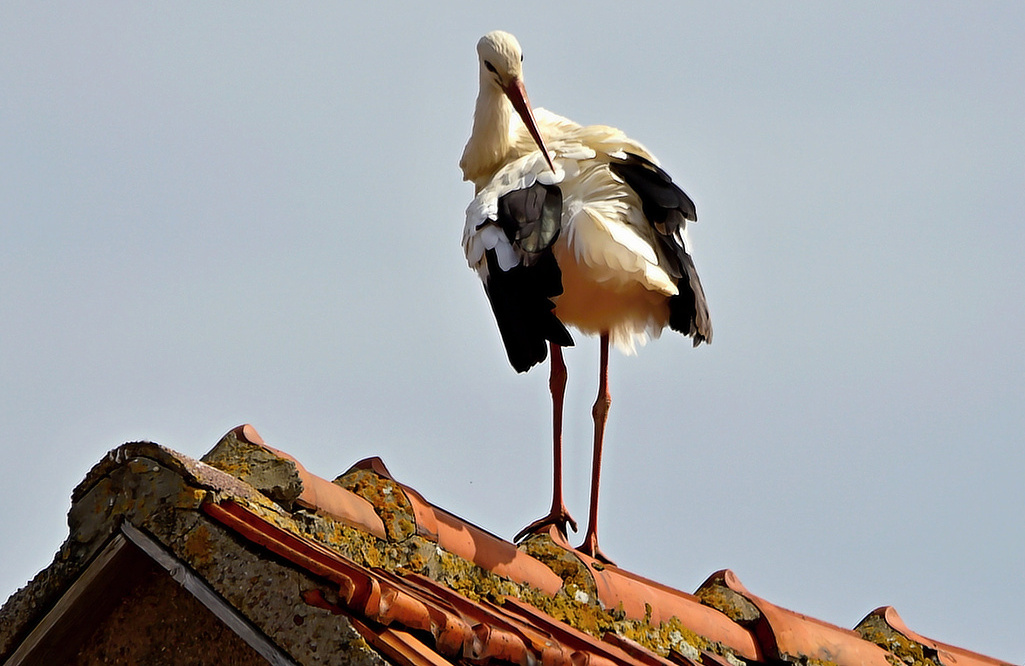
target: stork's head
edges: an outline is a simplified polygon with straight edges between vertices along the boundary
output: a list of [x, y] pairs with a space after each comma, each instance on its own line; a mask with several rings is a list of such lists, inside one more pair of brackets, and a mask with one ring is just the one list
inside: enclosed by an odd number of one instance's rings
[[525, 125], [554, 173], [555, 169], [539, 131], [531, 109], [522, 76], [522, 49], [514, 36], [504, 31], [492, 31], [483, 36], [476, 45], [480, 63], [481, 87], [494, 86], [507, 97]]
[[514, 80], [522, 82], [522, 49], [514, 36], [504, 31], [492, 31], [482, 37], [477, 44], [477, 50], [480, 61], [481, 80], [494, 84], [504, 92]]

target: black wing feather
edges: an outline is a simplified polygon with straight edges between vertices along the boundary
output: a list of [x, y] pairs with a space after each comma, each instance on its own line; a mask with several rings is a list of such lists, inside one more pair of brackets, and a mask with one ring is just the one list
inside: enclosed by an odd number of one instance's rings
[[547, 358], [547, 341], [563, 346], [573, 346], [573, 341], [567, 329], [555, 315], [553, 298], [561, 294], [563, 290], [560, 270], [551, 248], [561, 229], [562, 194], [558, 187], [536, 183], [530, 187], [508, 193], [499, 199], [497, 223], [503, 230], [522, 261], [507, 271], [501, 270], [495, 250], [488, 250], [485, 255], [488, 271], [485, 288], [511, 364], [519, 372], [524, 372]]
[[501, 197], [498, 203], [498, 223], [510, 241], [520, 252], [528, 265], [544, 252], [549, 252], [552, 245], [558, 237], [561, 229], [562, 194], [558, 186], [536, 183], [530, 187], [513, 191]]
[[660, 253], [668, 262], [667, 271], [677, 282], [679, 294], [669, 299], [669, 324], [672, 329], [692, 337], [695, 347], [702, 342], [711, 343], [712, 329], [706, 300], [694, 263], [682, 240], [682, 233], [688, 221], [697, 221], [696, 208], [692, 200], [675, 184], [667, 173], [649, 160], [633, 154], [627, 154], [626, 159], [614, 159], [609, 166], [611, 171], [635, 191], [641, 200], [643, 213], [655, 230]]

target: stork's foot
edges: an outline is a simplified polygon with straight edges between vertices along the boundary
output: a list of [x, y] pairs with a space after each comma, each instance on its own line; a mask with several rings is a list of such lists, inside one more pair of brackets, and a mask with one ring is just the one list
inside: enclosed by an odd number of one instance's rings
[[575, 533], [577, 530], [577, 523], [569, 514], [564, 505], [558, 507], [554, 507], [548, 515], [533, 522], [518, 532], [514, 538], [514, 542], [519, 542], [529, 535], [545, 532], [545, 528], [550, 526], [554, 527], [565, 540], [567, 536], [567, 524]]
[[585, 536], [584, 541], [576, 550], [597, 560], [605, 564], [612, 565], [616, 564], [602, 552], [598, 546], [597, 537], [596, 533], [589, 532]]

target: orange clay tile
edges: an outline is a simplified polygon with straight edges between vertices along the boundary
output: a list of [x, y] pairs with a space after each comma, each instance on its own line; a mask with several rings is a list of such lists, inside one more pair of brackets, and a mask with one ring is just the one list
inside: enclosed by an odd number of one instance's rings
[[[580, 659], [593, 665], [613, 663], [639, 663], [629, 653], [613, 643], [600, 640], [562, 623], [519, 599], [507, 597], [503, 605], [503, 609], [550, 634], [573, 651], [572, 658], [575, 665]], [[639, 662], [643, 664], [651, 662]]]
[[406, 631], [386, 627], [382, 629], [374, 628], [357, 618], [349, 617], [350, 621], [370, 645], [378, 649], [396, 663], [402, 666], [452, 666], [450, 662], [425, 644], [415, 636]]
[[417, 535], [434, 542], [438, 542], [438, 530], [434, 507], [428, 502], [415, 490], [396, 481], [379, 457], [370, 457], [362, 460], [353, 465], [352, 469], [360, 469], [372, 471], [379, 476], [394, 482], [402, 488], [410, 502], [416, 523]]
[[903, 620], [892, 606], [883, 606], [870, 613], [869, 617], [875, 616], [880, 618], [892, 629], [907, 638], [918, 643], [935, 652], [941, 664], [945, 666], [1012, 666], [1007, 662], [977, 654], [964, 649], [939, 642], [916, 633], [907, 627]]
[[303, 484], [303, 491], [296, 502], [305, 508], [320, 511], [344, 523], [372, 534], [382, 539], [386, 539], [386, 531], [383, 523], [367, 500], [341, 487], [311, 473], [296, 459], [289, 454], [269, 446], [251, 425], [245, 424], [232, 430], [239, 439], [261, 447], [273, 454], [294, 464]]
[[762, 661], [762, 651], [753, 634], [720, 611], [704, 604], [695, 596], [658, 583], [599, 561], [569, 547], [556, 529], [550, 527], [548, 534], [555, 543], [567, 549], [580, 559], [591, 573], [596, 585], [598, 597], [605, 608], [615, 609], [621, 607], [628, 617], [644, 620], [650, 612], [649, 621], [656, 625], [676, 616], [685, 627], [706, 638], [727, 646], [743, 658], [755, 661]]
[[[557, 637], [532, 624], [524, 622], [518, 615], [509, 612], [505, 606], [500, 607], [487, 602], [473, 602], [432, 579], [416, 574], [408, 574], [401, 577], [403, 584], [418, 591], [425, 598], [433, 600], [439, 606], [459, 615], [464, 622], [474, 627], [474, 647], [472, 653], [478, 658], [485, 658], [485, 649], [481, 642], [493, 639], [502, 642], [505, 647], [488, 646], [487, 651], [509, 651], [508, 643], [514, 639], [522, 643], [523, 649], [535, 654], [541, 653], [541, 662], [549, 666], [571, 666], [574, 656]], [[483, 626], [491, 627], [486, 631], [479, 628]]]
[[[549, 616], [519, 599], [508, 597], [500, 607], [486, 601], [472, 601], [436, 581], [417, 574], [398, 575], [382, 570], [366, 570], [324, 547], [275, 526], [231, 501], [203, 506], [207, 513], [256, 543], [337, 584], [344, 607], [332, 606], [316, 590], [302, 593], [308, 603], [348, 614], [369, 642], [399, 663], [411, 666], [439, 666], [441, 655], [483, 663], [495, 661], [534, 666], [728, 666], [730, 662], [720, 655], [702, 652], [698, 661], [674, 651], [664, 658], [617, 634], [608, 634], [601, 641]], [[692, 595], [598, 561], [574, 550], [553, 527], [548, 533], [555, 543], [577, 557], [592, 575], [599, 600], [605, 608], [621, 608], [631, 619], [647, 619], [655, 625], [675, 617], [689, 630], [726, 647], [745, 660], [764, 663], [776, 661], [823, 662], [846, 666], [892, 666], [893, 655], [852, 631], [782, 608], [750, 593], [729, 569], [714, 573], [704, 585], [721, 584], [753, 605], [759, 615], [741, 624]], [[353, 467], [369, 470], [396, 483], [407, 496], [417, 523], [417, 534], [497, 575], [555, 594], [563, 583], [547, 566], [503, 540], [429, 503], [416, 490], [395, 481], [379, 458], [367, 458]], [[291, 456], [267, 446], [251, 426], [240, 426], [236, 434], [295, 464], [304, 484], [301, 505], [327, 513], [385, 539], [384, 527], [368, 501], [309, 472]], [[934, 652], [943, 666], [1010, 666], [1003, 662], [925, 638], [910, 630], [891, 607], [873, 611], [894, 631]], [[433, 650], [412, 634], [405, 629], [434, 636]]]
[[603, 637], [603, 641], [607, 642], [622, 650], [645, 666], [672, 666], [678, 663], [686, 664], [688, 666], [694, 666], [692, 661], [685, 659], [681, 662], [674, 662], [653, 653], [634, 641], [611, 632], [607, 632]]
[[518, 549], [512, 544], [427, 502], [419, 493], [405, 485], [395, 481], [379, 458], [368, 458], [356, 464], [354, 468], [367, 469], [394, 482], [402, 489], [411, 505], [417, 525], [417, 534], [436, 542], [440, 547], [502, 577], [537, 588], [550, 595], [556, 594], [563, 584], [562, 579], [539, 561]]
[[367, 576], [353, 576], [361, 568], [351, 564], [332, 551], [314, 542], [291, 533], [272, 524], [238, 504], [229, 500], [216, 503], [208, 502], [201, 505], [204, 512], [225, 526], [251, 541], [321, 577], [338, 585], [342, 597], [349, 603], [363, 603], [373, 595], [372, 584]]
[[[437, 653], [420, 654], [421, 641], [409, 642], [404, 637], [413, 635], [396, 628], [400, 627], [432, 633], [437, 644], [455, 652], [454, 640], [462, 640], [461, 654], [473, 660], [498, 660], [527, 665], [538, 661], [535, 646], [541, 646], [541, 661], [562, 666], [581, 663], [593, 666], [610, 666], [617, 661], [586, 655], [565, 658], [566, 649], [559, 645], [543, 645], [550, 642], [529, 625], [510, 622], [502, 611], [483, 603], [474, 603], [450, 591], [461, 603], [452, 604], [453, 599], [439, 601], [442, 595], [425, 594], [407, 580], [383, 570], [368, 570], [317, 544], [277, 526], [240, 505], [227, 501], [202, 505], [206, 513], [237, 533], [321, 577], [337, 584], [344, 609], [329, 602], [317, 591], [308, 591], [301, 596], [309, 604], [349, 616], [371, 644], [403, 663], [414, 664], [436, 663]], [[360, 617], [390, 628], [385, 631], [375, 630]], [[564, 632], [580, 633], [563, 624]], [[463, 619], [464, 615], [473, 619], [472, 627]], [[461, 605], [459, 613], [446, 608]], [[547, 660], [543, 648], [548, 648]]]
[[780, 607], [750, 593], [730, 570], [725, 570], [712, 576], [720, 576], [723, 584], [755, 605], [763, 617], [758, 624], [757, 632], [765, 650], [773, 656], [786, 661], [811, 660], [834, 663], [840, 666], [893, 666], [887, 658], [889, 653], [873, 643], [865, 640], [857, 633]]
[[445, 512], [436, 513], [438, 529], [438, 545], [444, 549], [460, 556], [498, 575], [520, 583], [526, 583], [550, 595], [557, 593], [563, 584], [562, 579], [541, 562], [516, 548], [514, 544], [504, 541], [473, 525], [465, 522]]

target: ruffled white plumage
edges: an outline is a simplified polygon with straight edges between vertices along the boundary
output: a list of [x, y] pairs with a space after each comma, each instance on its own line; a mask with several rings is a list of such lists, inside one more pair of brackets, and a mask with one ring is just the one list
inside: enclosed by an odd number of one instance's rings
[[559, 185], [564, 199], [560, 234], [553, 248], [563, 279], [564, 293], [554, 298], [556, 315], [566, 324], [593, 335], [608, 330], [612, 342], [625, 353], [633, 353], [635, 346], [659, 335], [669, 320], [668, 298], [680, 293], [664, 267], [667, 261], [660, 253], [651, 224], [644, 218], [639, 196], [609, 169], [609, 162], [632, 153], [657, 164], [657, 160], [640, 144], [611, 126], [582, 126], [541, 108], [533, 111], [556, 168], [554, 174], [518, 117], [510, 117], [510, 160], [488, 180], [467, 209], [462, 243], [468, 262], [486, 282], [489, 278], [485, 252], [494, 249], [501, 270], [508, 271], [523, 260], [497, 223], [499, 198], [539, 182]]

